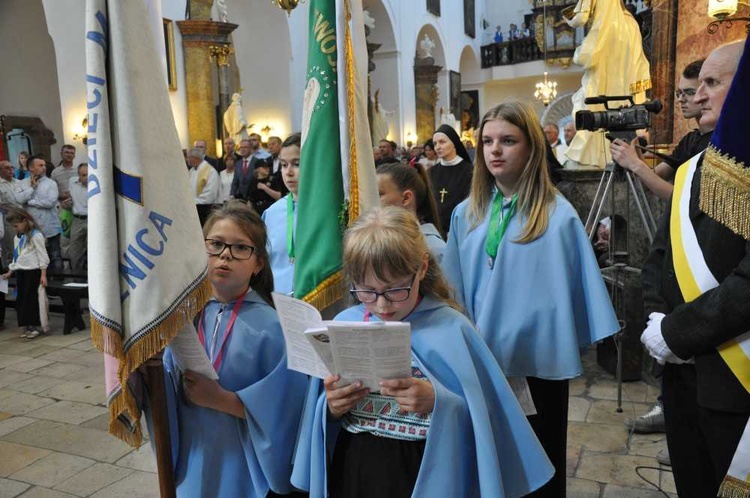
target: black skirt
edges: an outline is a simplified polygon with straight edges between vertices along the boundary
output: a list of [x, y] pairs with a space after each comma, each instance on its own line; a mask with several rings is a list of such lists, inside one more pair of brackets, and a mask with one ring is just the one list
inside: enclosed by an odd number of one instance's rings
[[426, 440], [410, 441], [377, 436], [367, 433], [350, 433], [342, 429], [336, 441], [331, 467], [329, 471], [328, 482], [330, 498], [409, 498], [412, 494], [418, 475], [425, 449]]
[[38, 269], [34, 270], [16, 270], [14, 273], [16, 277], [17, 294], [16, 303], [17, 318], [19, 327], [41, 326], [38, 293], [41, 276], [41, 270]]

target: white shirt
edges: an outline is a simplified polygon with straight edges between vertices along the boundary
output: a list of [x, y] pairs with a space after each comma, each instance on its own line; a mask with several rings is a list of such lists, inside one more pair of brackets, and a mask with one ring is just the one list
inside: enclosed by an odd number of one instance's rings
[[72, 211], [74, 215], [83, 216], [87, 216], [87, 185], [82, 185], [77, 177], [69, 179], [68, 189], [72, 199], [73, 203]]
[[[220, 190], [220, 182], [219, 175], [211, 165], [204, 160], [195, 168], [189, 170], [191, 190], [195, 195], [195, 203], [203, 205], [208, 204], [214, 204], [219, 196]], [[196, 190], [198, 179], [201, 174], [208, 167], [208, 173], [207, 182], [201, 192], [196, 195]]]
[[227, 169], [220, 171], [220, 193], [218, 198], [216, 202], [218, 204], [222, 204], [228, 200], [230, 195], [231, 187], [232, 182], [234, 177], [234, 168], [230, 173]]
[[46, 269], [50, 261], [46, 249], [46, 240], [44, 235], [38, 230], [34, 230], [32, 233], [24, 234], [24, 246], [19, 248], [21, 237], [17, 235], [14, 239], [14, 244], [15, 252], [19, 252], [17, 258], [8, 266], [11, 271], [24, 270]]

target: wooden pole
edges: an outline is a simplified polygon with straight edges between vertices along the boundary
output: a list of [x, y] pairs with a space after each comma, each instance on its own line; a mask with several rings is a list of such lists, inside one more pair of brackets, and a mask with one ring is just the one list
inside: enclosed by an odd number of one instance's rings
[[154, 444], [157, 461], [157, 465], [161, 498], [175, 498], [176, 494], [170, 437], [169, 422], [167, 412], [163, 365], [150, 365], [146, 367], [147, 372], [146, 381], [152, 419]]

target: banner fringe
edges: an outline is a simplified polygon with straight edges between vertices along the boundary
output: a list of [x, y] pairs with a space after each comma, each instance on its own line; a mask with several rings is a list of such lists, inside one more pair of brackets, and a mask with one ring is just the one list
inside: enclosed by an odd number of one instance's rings
[[303, 300], [315, 306], [318, 310], [322, 310], [333, 304], [344, 296], [343, 277], [343, 273], [339, 270], [327, 278], [303, 298]]
[[139, 425], [134, 433], [127, 429], [118, 419], [121, 414], [125, 414], [138, 425], [140, 420], [141, 411], [128, 387], [128, 379], [133, 372], [146, 361], [163, 350], [182, 328], [198, 313], [211, 297], [213, 292], [210, 282], [204, 277], [191, 293], [187, 295], [168, 317], [141, 338], [125, 354], [121, 337], [117, 332], [101, 323], [92, 314], [91, 325], [92, 344], [100, 351], [118, 359], [118, 378], [122, 391], [109, 403], [110, 413], [109, 432], [132, 446], [140, 446], [142, 437]]
[[726, 475], [720, 487], [718, 494], [718, 498], [750, 498], [750, 483], [741, 480], [729, 475]]
[[704, 155], [700, 189], [700, 209], [714, 219], [745, 239], [750, 241], [750, 169], [745, 167], [743, 163], [722, 154], [710, 144]]
[[350, 227], [359, 218], [360, 210], [358, 169], [357, 143], [355, 125], [356, 116], [355, 101], [356, 97], [355, 90], [353, 43], [350, 26], [351, 16], [349, 1], [345, 0], [344, 3], [346, 20], [345, 24], [344, 45], [344, 51], [346, 62], [347, 103], [348, 121], [348, 129], [350, 142], [349, 151], [349, 174], [350, 178], [349, 209], [348, 223]]

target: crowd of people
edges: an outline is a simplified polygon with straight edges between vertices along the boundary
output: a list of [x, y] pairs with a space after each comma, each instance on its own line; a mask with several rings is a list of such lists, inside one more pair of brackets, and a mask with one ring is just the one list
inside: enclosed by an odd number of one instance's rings
[[[37, 338], [46, 326], [46, 295], [47, 275], [69, 270], [75, 275], [84, 276], [87, 268], [87, 217], [88, 167], [86, 163], [74, 165], [76, 146], [65, 144], [60, 151], [61, 161], [54, 167], [43, 154], [30, 155], [26, 150], [19, 153], [16, 165], [6, 160], [0, 161], [0, 211], [3, 219], [0, 225], [0, 263], [5, 280], [15, 277], [18, 325], [23, 328], [22, 337], [29, 339]], [[0, 293], [0, 325], [5, 320], [5, 294]]]
[[[179, 496], [231, 493], [253, 496], [308, 493], [312, 496], [565, 496], [565, 467], [569, 380], [582, 374], [580, 349], [617, 332], [619, 328], [593, 249], [606, 259], [609, 228], [620, 219], [603, 219], [593, 248], [573, 206], [553, 187], [554, 163], [564, 162], [564, 147], [577, 133], [572, 120], [564, 123], [562, 141], [558, 124], [541, 123], [530, 106], [512, 100], [489, 109], [480, 122], [477, 148], [471, 155], [452, 126], [442, 125], [425, 145], [404, 150], [386, 139], [374, 150], [381, 209], [366, 214], [345, 233], [343, 271], [355, 304], [334, 319], [352, 321], [406, 321], [412, 325], [412, 377], [382, 381], [377, 392], [357, 383], [342, 385], [338, 376], [309, 381], [283, 368], [283, 346], [279, 343], [278, 322], [267, 294], [272, 290], [293, 295], [301, 136], [294, 134], [265, 154], [250, 141], [242, 142], [240, 155], [221, 160], [233, 179], [211, 180], [214, 170], [202, 175], [199, 155], [188, 152], [194, 186], [229, 185], [229, 203], [208, 215], [204, 231], [215, 298], [200, 315], [200, 329], [214, 333], [204, 341], [210, 358], [222, 358], [217, 382], [177, 369], [167, 355], [168, 375], [183, 381], [169, 383], [187, 395], [172, 398], [180, 408], [180, 442], [177, 468]], [[662, 412], [679, 496], [716, 496], [750, 415], [750, 396], [722, 360], [716, 346], [748, 329], [748, 310], [737, 308], [747, 294], [747, 242], [698, 210], [700, 168], [684, 189], [693, 193], [687, 206], [671, 205], [692, 224], [712, 266], [720, 270], [717, 285], [694, 301], [681, 294], [676, 282], [670, 214], [666, 214], [643, 272], [647, 325], [642, 339], [647, 350], [664, 368], [663, 393], [657, 409], [627, 424], [635, 430], [661, 430], [661, 425], [647, 423]], [[698, 127], [681, 141], [669, 161], [648, 169], [634, 142], [612, 141], [611, 155], [663, 199], [671, 197], [673, 177], [707, 146], [743, 51], [739, 42], [721, 47], [685, 68], [675, 94], [685, 119], [695, 119]], [[250, 374], [242, 373], [248, 341], [252, 341], [259, 367]], [[221, 427], [222, 453], [198, 427]], [[257, 183], [278, 173], [282, 184], [268, 192]], [[257, 209], [251, 192], [270, 194], [270, 207]], [[285, 406], [276, 406], [283, 385]], [[236, 343], [229, 334], [236, 318]]]

